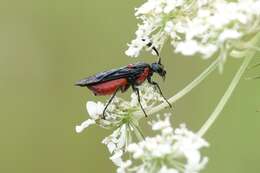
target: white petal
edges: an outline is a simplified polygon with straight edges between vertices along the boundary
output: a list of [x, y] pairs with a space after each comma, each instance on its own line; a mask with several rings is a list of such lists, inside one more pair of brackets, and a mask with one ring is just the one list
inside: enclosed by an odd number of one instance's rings
[[153, 123], [152, 128], [154, 130], [160, 130], [164, 129], [168, 127], [170, 127], [170, 121], [168, 116], [167, 118], [164, 119], [166, 120], [162, 120], [156, 121], [157, 122]]
[[139, 55], [140, 50], [137, 48], [133, 47], [129, 47], [125, 52], [126, 55], [132, 57], [138, 57]]
[[129, 144], [127, 148], [128, 151], [130, 152], [134, 152], [139, 149], [139, 146], [135, 143], [131, 144]]
[[218, 49], [219, 48], [215, 45], [211, 44], [208, 44], [204, 46], [200, 46], [199, 51], [200, 53], [204, 55], [205, 58], [208, 58], [212, 56]]
[[93, 124], [95, 124], [95, 121], [91, 119], [89, 119], [85, 121], [80, 125], [75, 127], [77, 128], [75, 128], [77, 133], [80, 133], [86, 128]]
[[162, 129], [162, 134], [167, 135], [169, 135], [173, 133], [173, 128], [172, 127], [168, 127], [164, 129]]
[[156, 1], [149, 1], [147, 2], [137, 9], [136, 13], [135, 14], [136, 16], [142, 14], [146, 14], [150, 12], [154, 9], [155, 9], [157, 5]]
[[240, 37], [241, 37], [242, 34], [235, 30], [230, 29], [226, 29], [228, 30], [225, 30], [220, 34], [219, 39], [220, 42], [224, 42], [229, 39], [236, 39]]
[[104, 109], [104, 105], [100, 102], [96, 103], [92, 101], [88, 101], [86, 104], [86, 108], [90, 117], [95, 120], [99, 118], [100, 115], [102, 115]]
[[184, 55], [190, 56], [196, 54], [194, 53], [198, 52], [199, 48], [198, 43], [194, 40], [187, 40], [184, 42], [180, 42], [177, 46], [175, 50], [178, 53], [182, 53]]
[[120, 166], [122, 163], [123, 162], [121, 156], [122, 158], [123, 152], [122, 150], [117, 150], [119, 151], [116, 151], [114, 155], [109, 158], [113, 161], [113, 162], [115, 165]]
[[184, 153], [187, 159], [188, 163], [189, 164], [193, 165], [197, 165], [200, 161], [201, 155], [200, 157], [200, 152], [198, 150], [188, 149], [189, 148], [185, 149]]
[[137, 159], [143, 156], [144, 152], [143, 149], [140, 148], [136, 150], [133, 155], [133, 158]]
[[126, 137], [127, 127], [125, 124], [121, 126], [123, 127], [120, 128], [120, 136], [118, 140], [118, 145], [117, 143], [118, 148], [123, 148], [125, 146], [126, 142]]
[[107, 145], [107, 147], [110, 153], [114, 152], [115, 148], [116, 150], [116, 146], [113, 142], [109, 142]]
[[172, 21], [168, 21], [165, 26], [164, 30], [168, 33], [171, 33], [174, 27], [174, 25]]

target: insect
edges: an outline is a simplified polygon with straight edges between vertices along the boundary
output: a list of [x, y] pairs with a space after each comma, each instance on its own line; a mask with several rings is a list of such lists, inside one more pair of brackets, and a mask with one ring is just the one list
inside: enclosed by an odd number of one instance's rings
[[[103, 119], [105, 119], [105, 112], [107, 108], [114, 98], [118, 91], [125, 92], [131, 87], [138, 97], [138, 101], [142, 110], [146, 117], [148, 117], [141, 103], [140, 92], [137, 86], [141, 85], [146, 79], [152, 85], [156, 86], [163, 99], [167, 102], [170, 107], [172, 107], [168, 100], [164, 96], [160, 88], [159, 84], [152, 80], [153, 73], [156, 73], [164, 79], [165, 79], [166, 73], [164, 67], [161, 63], [161, 58], [158, 51], [153, 47], [152, 48], [156, 53], [159, 58], [157, 62], [151, 64], [151, 65], [143, 62], [139, 62], [134, 64], [130, 64], [126, 66], [120, 68], [98, 73], [92, 76], [78, 81], [75, 85], [82, 87], [88, 87], [96, 96], [111, 95], [111, 97], [107, 103], [103, 111]], [[151, 46], [150, 42], [147, 46]]]

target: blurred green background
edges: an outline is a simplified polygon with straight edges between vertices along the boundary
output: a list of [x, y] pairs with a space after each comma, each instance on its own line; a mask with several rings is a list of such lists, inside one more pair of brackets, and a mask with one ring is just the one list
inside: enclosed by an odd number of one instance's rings
[[[0, 0], [0, 102], [0, 172], [11, 173], [78, 173], [101, 172], [112, 173], [116, 170], [108, 158], [109, 154], [105, 146], [101, 144], [101, 140], [112, 132], [93, 126], [81, 134], [76, 134], [74, 127], [88, 117], [84, 106], [87, 100], [104, 100], [106, 97], [95, 97], [87, 89], [74, 87], [73, 83], [77, 80], [95, 73], [138, 61], [152, 62], [156, 59], [145, 53], [139, 58], [129, 58], [124, 55], [127, 45], [134, 36], [137, 22], [133, 14], [135, 8], [143, 2], [138, 0], [126, 0], [100, 1], [76, 0], [72, 1], [60, 0]], [[243, 79], [234, 93], [218, 120], [205, 136], [211, 145], [209, 149], [205, 149], [204, 153], [209, 156], [210, 161], [207, 167], [203, 172], [208, 173], [226, 172], [231, 173], [258, 173], [260, 169], [260, 134], [260, 113], [255, 111], [260, 108], [260, 81], [247, 81]], [[237, 59], [229, 59], [225, 65], [224, 75], [215, 72], [189, 94], [175, 104], [173, 121], [174, 125], [184, 122], [196, 132], [213, 110], [242, 61]], [[188, 58], [175, 55], [167, 43], [162, 52], [163, 61], [167, 69], [168, 74], [165, 84], [157, 77], [166, 96], [171, 96], [183, 87], [209, 65], [212, 60], [203, 60], [199, 57]], [[146, 124], [147, 119], [143, 119], [142, 123], [146, 132], [150, 131]], [[259, 69], [245, 75], [250, 76], [260, 73]], [[255, 62], [260, 61], [256, 57]]]

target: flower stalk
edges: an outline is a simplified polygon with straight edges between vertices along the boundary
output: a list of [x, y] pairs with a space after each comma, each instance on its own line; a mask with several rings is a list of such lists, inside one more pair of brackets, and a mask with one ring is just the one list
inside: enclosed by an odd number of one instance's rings
[[[203, 125], [198, 132], [199, 137], [200, 136], [203, 136], [208, 130], [216, 120], [224, 108], [227, 102], [231, 96], [239, 82], [242, 76], [248, 67], [252, 59], [254, 58], [256, 51], [253, 51], [249, 49], [243, 52], [245, 57], [244, 58], [243, 62], [239, 69], [235, 75], [228, 88], [223, 96], [215, 109], [208, 119]], [[256, 45], [260, 38], [260, 34], [257, 34], [250, 42], [253, 44], [251, 45]]]
[[225, 106], [239, 82], [244, 72], [245, 72], [253, 57], [254, 56], [249, 56], [251, 57], [247, 57], [244, 59], [242, 64], [235, 76], [231, 82], [231, 83], [223, 96], [215, 109], [208, 119], [203, 125], [198, 132], [199, 137], [200, 136], [203, 136], [216, 120]]

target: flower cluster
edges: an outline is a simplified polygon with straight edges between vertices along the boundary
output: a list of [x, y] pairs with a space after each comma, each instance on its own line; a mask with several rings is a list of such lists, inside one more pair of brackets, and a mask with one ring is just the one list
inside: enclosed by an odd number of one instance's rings
[[[102, 119], [103, 115], [102, 116], [105, 106], [103, 103], [99, 102], [88, 101], [86, 106], [90, 119], [85, 120], [85, 121], [76, 127], [76, 132], [81, 133], [85, 129], [91, 125], [96, 124], [104, 128], [110, 129], [114, 129], [113, 133], [102, 141], [107, 147], [112, 156], [110, 159], [117, 165], [121, 165], [122, 161], [121, 157], [126, 146], [133, 142], [133, 137], [138, 140], [143, 139], [143, 137], [137, 121], [141, 118], [133, 116], [132, 112], [140, 111], [140, 107], [136, 93], [131, 93], [131, 100], [127, 101], [119, 97], [115, 97], [109, 106], [105, 114], [106, 119]], [[155, 106], [155, 105], [164, 101], [160, 94], [155, 90], [154, 86], [152, 86], [146, 83], [139, 87], [141, 99], [141, 104], [143, 105], [144, 109], [148, 110]]]
[[[154, 137], [146, 137], [144, 141], [137, 143], [130, 144], [127, 148], [127, 152], [131, 154], [132, 158], [132, 162], [129, 160], [121, 164], [117, 171], [119, 173], [131, 172], [144, 173], [158, 172], [161, 173], [177, 173], [181, 172], [186, 173], [196, 173], [203, 169], [206, 164], [208, 160], [207, 157], [202, 157], [200, 151], [201, 148], [209, 146], [207, 142], [199, 136], [190, 131], [182, 124], [179, 128], [173, 129], [170, 122], [170, 114], [165, 114], [165, 119], [161, 120], [158, 116], [158, 120], [151, 123], [153, 131], [160, 131], [160, 133]], [[137, 166], [132, 164], [135, 162], [138, 163]]]
[[227, 53], [233, 49], [243, 49], [248, 48], [247, 41], [258, 32], [260, 28], [259, 21], [260, 23], [260, 1], [256, 0], [238, 0], [234, 2], [228, 2], [224, 0], [149, 0], [137, 9], [136, 10], [135, 16], [141, 21], [136, 32], [136, 38], [131, 43], [126, 53], [128, 56], [137, 57], [146, 44], [141, 40], [147, 40], [148, 37], [155, 47], [161, 49], [167, 37], [171, 39], [171, 43], [176, 53], [180, 53], [186, 56], [190, 56], [195, 54], [199, 54], [206, 58], [210, 57], [217, 52], [219, 52], [219, 56], [224, 61]]
[[[88, 119], [81, 124], [77, 126], [76, 125], [76, 130], [79, 134], [80, 133], [86, 128], [93, 124], [96, 124], [102, 127], [110, 129], [112, 128], [119, 127], [123, 124], [130, 118], [135, 118], [136, 120], [141, 117], [132, 117], [132, 113], [138, 111], [140, 111], [140, 105], [138, 101], [138, 98], [136, 93], [132, 93], [131, 96], [131, 100], [129, 101], [123, 99], [118, 97], [114, 97], [113, 101], [111, 103], [108, 107], [105, 113], [105, 119], [103, 119], [103, 111], [105, 107], [105, 104], [98, 102], [88, 101], [86, 104], [86, 108], [90, 117], [90, 119]], [[141, 99], [141, 103], [144, 108], [144, 109], [148, 110], [155, 106], [155, 105], [163, 102], [164, 100], [154, 87], [147, 83], [145, 83], [137, 88], [139, 88], [139, 90]]]

